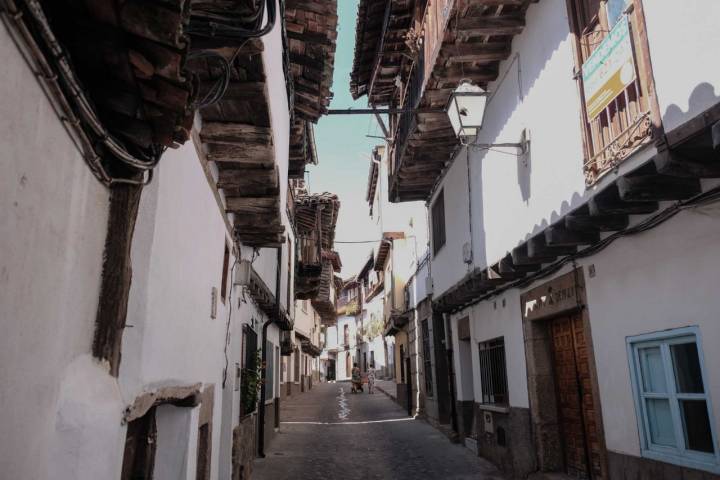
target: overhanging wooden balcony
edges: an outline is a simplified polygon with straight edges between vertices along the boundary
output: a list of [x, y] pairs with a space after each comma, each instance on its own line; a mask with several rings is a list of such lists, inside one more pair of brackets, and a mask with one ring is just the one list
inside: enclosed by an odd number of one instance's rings
[[185, 62], [192, 52], [186, 27], [191, 14], [186, 2], [180, 0], [76, 2], [68, 0], [1, 0], [0, 9], [14, 38], [52, 99], [55, 107], [94, 175], [108, 187], [116, 181], [144, 182], [149, 180], [149, 172], [158, 162], [165, 148], [176, 148], [188, 139], [192, 126], [197, 93], [194, 87], [193, 74]]
[[[512, 38], [523, 31], [525, 24], [525, 13], [532, 0], [428, 0], [423, 11], [405, 35], [410, 43], [410, 60], [408, 70], [402, 70], [393, 77], [389, 105], [406, 111], [390, 116], [390, 173], [389, 192], [391, 201], [426, 200], [444, 168], [452, 158], [459, 145], [447, 116], [443, 113], [452, 92], [464, 78], [484, 86], [498, 78], [499, 63], [510, 56]], [[382, 61], [376, 61], [371, 68], [371, 76], [380, 75], [383, 68]], [[363, 94], [363, 89], [351, 85], [353, 93]], [[372, 103], [373, 90], [366, 90]], [[415, 113], [416, 109], [437, 113]], [[400, 79], [402, 86], [395, 85], [395, 77]], [[358, 60], [358, 71], [365, 65]]]
[[395, 77], [405, 78], [412, 64], [412, 43], [407, 36], [417, 12], [419, 3], [412, 0], [361, 0], [358, 9], [356, 32], [356, 43], [350, 89], [354, 100], [367, 94], [369, 104], [377, 106], [385, 106], [391, 103], [395, 88]]
[[300, 192], [295, 195], [295, 220], [298, 242], [298, 259], [296, 269], [296, 299], [314, 299], [320, 292], [322, 280], [323, 264], [329, 262], [333, 270], [340, 267], [338, 256], [332, 254], [336, 226], [340, 204], [337, 195], [328, 193], [320, 194], [309, 194]]

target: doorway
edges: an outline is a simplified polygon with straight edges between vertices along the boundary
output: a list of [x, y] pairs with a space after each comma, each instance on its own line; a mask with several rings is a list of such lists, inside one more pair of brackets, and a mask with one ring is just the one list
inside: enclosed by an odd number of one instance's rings
[[556, 318], [550, 322], [551, 344], [559, 421], [562, 432], [566, 470], [569, 475], [581, 479], [602, 479], [602, 455], [596, 420], [597, 416], [590, 373], [590, 365], [584, 325], [581, 311], [569, 315]]
[[521, 301], [530, 407], [538, 470], [550, 472], [565, 472], [573, 478], [599, 480], [608, 478], [607, 460], [597, 375], [595, 369], [593, 346], [583, 271], [580, 267], [521, 294]]

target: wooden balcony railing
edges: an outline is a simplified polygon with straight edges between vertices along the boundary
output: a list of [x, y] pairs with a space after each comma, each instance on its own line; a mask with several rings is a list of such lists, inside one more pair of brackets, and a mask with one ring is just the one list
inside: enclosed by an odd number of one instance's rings
[[571, 25], [576, 34], [575, 57], [582, 106], [582, 117], [585, 151], [584, 171], [588, 185], [594, 183], [607, 172], [613, 169], [640, 147], [650, 141], [653, 135], [657, 106], [655, 97], [641, 2], [630, 1], [620, 18], [610, 19], [603, 3], [598, 7], [593, 3], [579, 2], [570, 6]]
[[300, 235], [297, 237], [298, 249], [298, 262], [303, 265], [316, 265], [321, 263], [321, 254], [319, 242], [317, 240], [314, 235]]
[[411, 69], [409, 80], [406, 86], [402, 103], [400, 107], [407, 110], [402, 113], [395, 115], [391, 119], [393, 130], [392, 137], [394, 140], [392, 147], [391, 166], [391, 173], [396, 173], [401, 164], [402, 158], [408, 145], [408, 141], [411, 134], [415, 131], [417, 124], [416, 114], [412, 110], [418, 108], [422, 97], [422, 91], [424, 83], [425, 66], [424, 65], [424, 55], [421, 49]]

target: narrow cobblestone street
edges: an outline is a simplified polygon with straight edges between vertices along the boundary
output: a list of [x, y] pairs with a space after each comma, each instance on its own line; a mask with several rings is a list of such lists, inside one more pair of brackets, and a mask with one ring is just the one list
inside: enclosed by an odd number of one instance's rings
[[[453, 444], [443, 435], [423, 421], [409, 418], [402, 409], [384, 394], [352, 394], [347, 383], [315, 385], [310, 392], [287, 400], [282, 406], [280, 430], [265, 458], [256, 460], [253, 479], [260, 480], [303, 479], [466, 479], [497, 480], [501, 478], [493, 467], [461, 446]], [[308, 449], [307, 444], [313, 444], [315, 448]]]

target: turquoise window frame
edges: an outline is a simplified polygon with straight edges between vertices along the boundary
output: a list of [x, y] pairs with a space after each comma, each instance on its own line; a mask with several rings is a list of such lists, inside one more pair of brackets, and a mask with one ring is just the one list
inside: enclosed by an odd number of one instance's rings
[[[655, 460], [714, 473], [720, 473], [720, 452], [705, 364], [700, 330], [697, 326], [692, 326], [627, 337], [627, 349], [630, 366], [630, 373], [642, 456]], [[685, 433], [679, 407], [679, 400], [705, 400], [707, 408], [714, 453], [705, 453], [685, 449], [684, 440]], [[698, 354], [704, 390], [703, 394], [678, 394], [669, 349], [670, 345], [693, 342], [696, 344]], [[650, 426], [644, 400], [648, 398], [669, 398], [676, 442], [676, 448], [651, 443]], [[639, 350], [650, 347], [660, 347], [668, 393], [659, 394], [643, 392]]]

